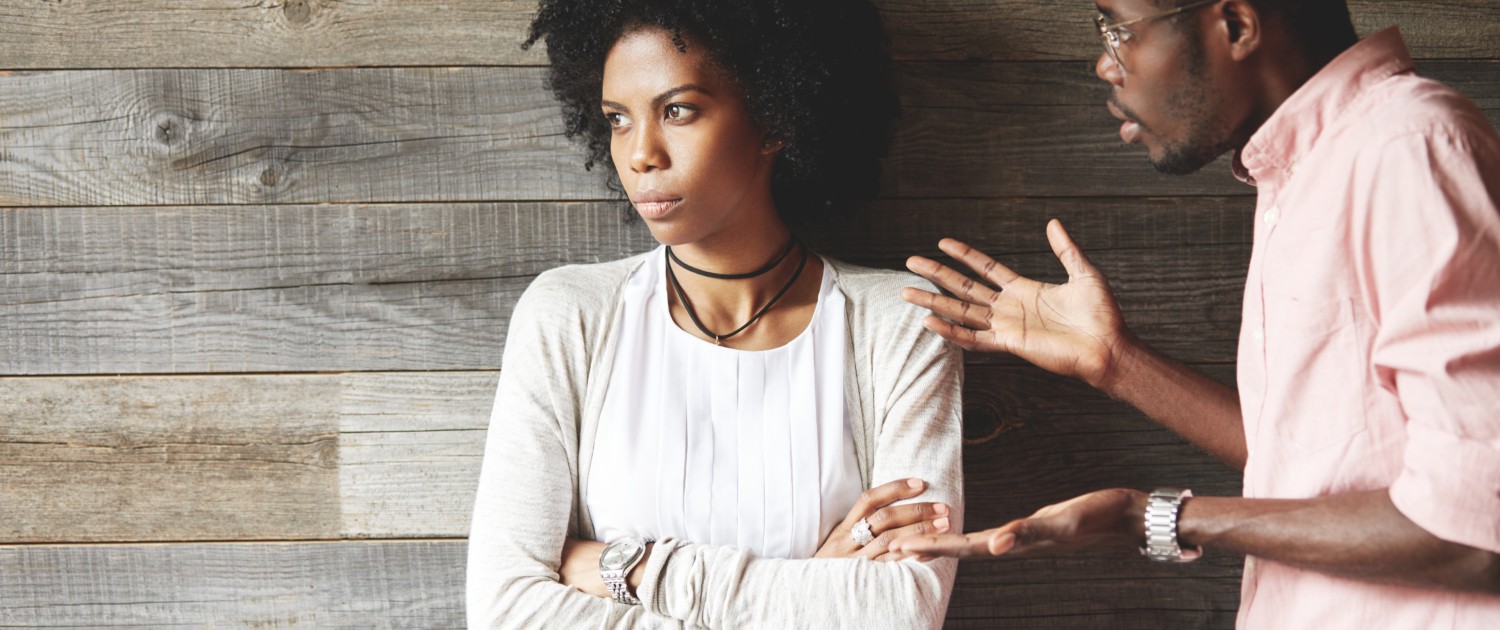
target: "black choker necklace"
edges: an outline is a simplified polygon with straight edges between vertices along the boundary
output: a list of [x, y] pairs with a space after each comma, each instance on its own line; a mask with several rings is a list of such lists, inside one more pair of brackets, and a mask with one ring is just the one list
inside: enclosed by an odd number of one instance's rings
[[[672, 262], [676, 260], [668, 247], [667, 277], [670, 284], [695, 327], [704, 335], [713, 339], [716, 345], [722, 345], [722, 340], [732, 337], [744, 331], [771, 309], [791, 288], [800, 276], [806, 264], [808, 257], [807, 249], [802, 246], [800, 260], [793, 274], [783, 287], [743, 325], [729, 333], [721, 335], [708, 330], [703, 324], [681, 286], [672, 268]], [[753, 273], [750, 277], [768, 272], [783, 260], [790, 251], [795, 240], [771, 266]], [[698, 273], [713, 276], [682, 264], [683, 267]]]
[[762, 267], [754, 271], [740, 274], [721, 274], [700, 269], [687, 264], [677, 257], [670, 246], [666, 247], [666, 251], [672, 262], [695, 274], [721, 280], [737, 280], [753, 278], [769, 272], [777, 267], [785, 260], [796, 244], [795, 238], [789, 240], [779, 256]]

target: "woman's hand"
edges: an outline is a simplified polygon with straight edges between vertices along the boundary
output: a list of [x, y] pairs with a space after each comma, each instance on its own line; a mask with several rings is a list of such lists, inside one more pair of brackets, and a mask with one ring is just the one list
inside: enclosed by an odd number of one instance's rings
[[[610, 599], [611, 595], [603, 581], [600, 569], [600, 559], [607, 546], [604, 542], [567, 538], [562, 551], [559, 581], [563, 584], [590, 595]], [[645, 568], [654, 545], [648, 543], [642, 557], [628, 575], [627, 582], [632, 593], [637, 592], [643, 578]]]
[[[814, 557], [821, 558], [835, 558], [858, 557], [887, 561], [900, 559], [888, 552], [889, 542], [904, 536], [916, 536], [947, 533], [950, 528], [950, 508], [946, 504], [925, 502], [894, 506], [894, 502], [918, 496], [925, 490], [925, 483], [917, 478], [890, 482], [864, 491], [841, 523], [832, 530]], [[868, 524], [874, 539], [863, 547], [853, 541], [851, 533], [856, 523], [863, 518]]]
[[948, 297], [913, 288], [904, 289], [902, 297], [912, 304], [931, 310], [942, 318], [929, 316], [923, 326], [965, 349], [1013, 354], [1053, 373], [1078, 378], [1107, 393], [1114, 382], [1116, 367], [1132, 342], [1106, 278], [1090, 263], [1059, 222], [1053, 219], [1046, 228], [1050, 245], [1069, 275], [1067, 283], [1059, 285], [1045, 284], [1022, 276], [978, 250], [951, 238], [939, 243], [940, 249], [979, 274], [985, 282], [979, 282], [925, 257], [910, 257], [906, 267], [954, 295]]

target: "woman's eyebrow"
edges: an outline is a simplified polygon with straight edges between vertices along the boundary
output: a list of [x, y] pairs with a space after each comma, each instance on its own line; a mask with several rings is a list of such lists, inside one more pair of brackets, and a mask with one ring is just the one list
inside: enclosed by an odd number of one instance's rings
[[[697, 92], [708, 96], [712, 96], [712, 92], [706, 88], [696, 84], [685, 84], [670, 89], [658, 95], [652, 99], [652, 103], [653, 109], [660, 107], [673, 97], [686, 92]], [[628, 107], [621, 103], [606, 99], [601, 99], [601, 106], [628, 113], [630, 111]]]

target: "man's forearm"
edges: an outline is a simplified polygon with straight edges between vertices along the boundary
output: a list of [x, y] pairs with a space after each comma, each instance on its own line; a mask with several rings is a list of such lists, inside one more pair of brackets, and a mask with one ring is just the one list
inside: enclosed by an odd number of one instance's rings
[[1235, 498], [1199, 497], [1186, 501], [1178, 524], [1181, 543], [1231, 551], [1312, 570], [1367, 581], [1465, 591], [1500, 595], [1500, 555], [1437, 538], [1405, 517], [1390, 500], [1386, 489], [1300, 500], [1262, 500]]
[[1159, 423], [1236, 469], [1243, 469], [1247, 458], [1247, 449], [1237, 391], [1179, 362], [1164, 356], [1132, 338], [1114, 359], [1109, 382], [1097, 385], [1108, 395], [1132, 405]]

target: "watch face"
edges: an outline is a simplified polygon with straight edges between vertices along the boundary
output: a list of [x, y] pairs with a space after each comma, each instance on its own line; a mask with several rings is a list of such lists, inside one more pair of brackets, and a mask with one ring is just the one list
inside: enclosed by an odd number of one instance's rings
[[643, 554], [644, 546], [634, 539], [627, 538], [613, 542], [605, 549], [601, 558], [601, 566], [613, 569], [619, 569], [636, 560]]

